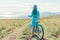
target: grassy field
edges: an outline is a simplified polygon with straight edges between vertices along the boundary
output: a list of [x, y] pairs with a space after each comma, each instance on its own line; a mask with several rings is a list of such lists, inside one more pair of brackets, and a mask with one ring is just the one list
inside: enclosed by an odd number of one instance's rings
[[44, 24], [45, 28], [45, 36], [44, 36], [46, 40], [60, 40], [60, 16], [54, 16], [56, 17], [51, 17], [42, 19], [41, 22], [42, 23]]
[[13, 30], [20, 27], [26, 23], [28, 21], [24, 19], [21, 20], [17, 19], [19, 20], [13, 19], [0, 19], [0, 39], [4, 37], [9, 35], [9, 34], [13, 32]]
[[[44, 33], [45, 31], [44, 38], [44, 39], [49, 40], [60, 40], [60, 16], [57, 16], [53, 17], [49, 17], [40, 19], [40, 23], [44, 25], [44, 30], [45, 28]], [[31, 20], [29, 19], [0, 19], [0, 39], [2, 39], [6, 36], [7, 36], [12, 33], [13, 33], [13, 30], [17, 28], [21, 27], [25, 24], [27, 24], [31, 22]], [[23, 29], [22, 35], [16, 36], [18, 37], [17, 40], [20, 40], [22, 38], [20, 37], [25, 36], [24, 34], [28, 35], [29, 33], [29, 25], [26, 25], [27, 28], [24, 30]]]
[[[56, 16], [52, 17], [42, 18], [40, 21], [40, 23], [44, 25], [44, 39], [47, 40], [60, 40], [60, 16]], [[29, 33], [29, 27], [27, 27], [23, 32], [23, 34], [22, 32], [23, 38], [26, 34], [28, 37]], [[20, 35], [19, 37], [21, 37]], [[28, 25], [27, 24], [27, 26], [28, 26]]]

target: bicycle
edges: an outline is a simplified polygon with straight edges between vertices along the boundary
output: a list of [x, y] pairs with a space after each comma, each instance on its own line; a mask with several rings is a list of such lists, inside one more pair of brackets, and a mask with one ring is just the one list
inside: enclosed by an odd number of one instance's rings
[[[36, 40], [34, 39], [39, 40], [43, 40], [44, 34], [44, 26], [41, 24], [37, 23], [34, 29], [34, 32], [35, 34], [33, 38], [30, 39], [32, 40]], [[32, 27], [32, 26], [30, 23], [30, 31]]]

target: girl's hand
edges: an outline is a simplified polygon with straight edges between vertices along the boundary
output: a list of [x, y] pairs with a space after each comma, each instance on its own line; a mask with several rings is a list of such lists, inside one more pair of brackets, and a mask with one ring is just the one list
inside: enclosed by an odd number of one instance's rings
[[30, 15], [27, 16], [30, 17]]
[[27, 16], [30, 17], [30, 15]]

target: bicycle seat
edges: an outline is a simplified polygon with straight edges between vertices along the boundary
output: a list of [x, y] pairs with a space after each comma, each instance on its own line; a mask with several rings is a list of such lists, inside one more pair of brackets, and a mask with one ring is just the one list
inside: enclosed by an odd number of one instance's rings
[[41, 23], [38, 21], [36, 21], [36, 23]]

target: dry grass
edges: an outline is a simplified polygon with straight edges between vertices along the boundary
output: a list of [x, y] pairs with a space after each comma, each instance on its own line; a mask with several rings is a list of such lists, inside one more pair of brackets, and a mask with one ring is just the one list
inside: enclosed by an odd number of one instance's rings
[[[43, 18], [40, 20], [40, 23], [44, 25], [44, 30], [45, 28], [44, 33], [44, 38], [47, 40], [60, 40], [60, 16], [55, 16], [55, 17]], [[30, 33], [29, 28], [26, 28], [26, 30], [24, 30], [22, 34], [23, 36], [22, 37], [25, 35], [29, 35], [29, 31]], [[21, 37], [21, 36], [20, 35], [20, 37]]]
[[[43, 18], [40, 20], [40, 23], [44, 25], [45, 30], [43, 31], [45, 32], [44, 37], [46, 40], [60, 40], [60, 16], [54, 16], [56, 17]], [[2, 20], [1, 18], [0, 23], [0, 38], [2, 38], [12, 33], [14, 29], [15, 29], [22, 26], [26, 23], [26, 24], [32, 21], [29, 19], [6, 19]], [[25, 36], [23, 35], [28, 35], [29, 33], [29, 25], [25, 25], [27, 26], [27, 29], [23, 31], [22, 35]], [[19, 40], [21, 37], [22, 36], [18, 36], [17, 40]]]
[[0, 19], [0, 39], [8, 35], [13, 32], [13, 30], [17, 28], [22, 26], [23, 25], [28, 21], [24, 19], [17, 19], [19, 20], [15, 19]]

